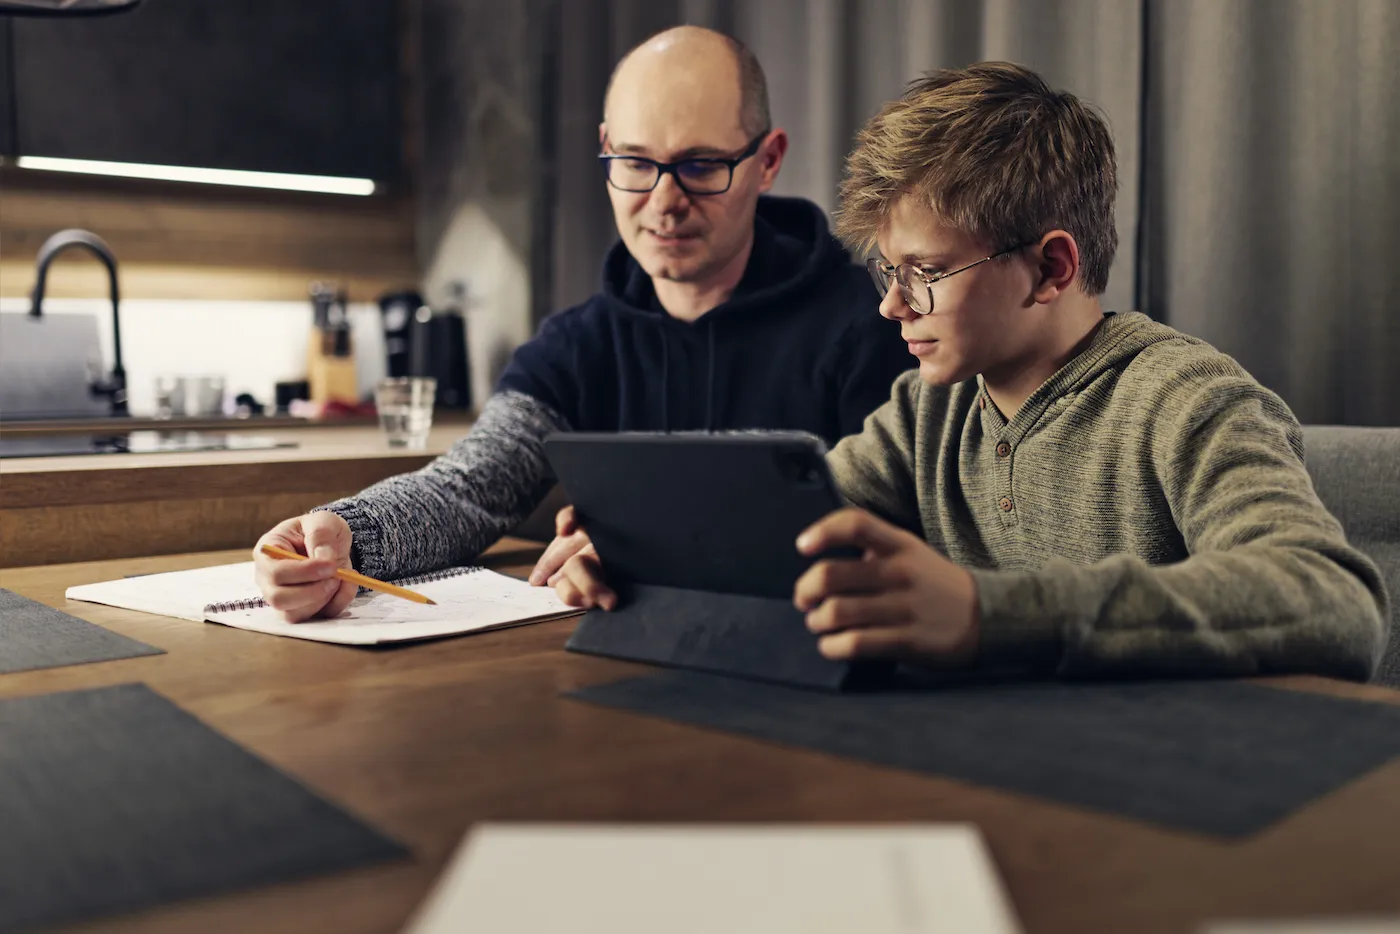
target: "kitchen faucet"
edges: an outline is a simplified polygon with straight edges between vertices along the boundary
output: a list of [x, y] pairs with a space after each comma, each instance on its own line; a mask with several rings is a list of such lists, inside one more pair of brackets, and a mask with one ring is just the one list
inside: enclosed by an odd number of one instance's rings
[[90, 392], [97, 396], [107, 396], [110, 400], [110, 415], [123, 416], [128, 414], [126, 387], [126, 376], [122, 361], [119, 315], [119, 297], [116, 260], [108, 245], [97, 235], [83, 229], [66, 229], [58, 232], [49, 237], [40, 248], [36, 262], [36, 282], [33, 289], [30, 314], [35, 317], [41, 317], [49, 266], [56, 255], [67, 248], [78, 246], [85, 247], [97, 256], [107, 268], [110, 284], [114, 356], [114, 367], [108, 376], [95, 378], [89, 385]]

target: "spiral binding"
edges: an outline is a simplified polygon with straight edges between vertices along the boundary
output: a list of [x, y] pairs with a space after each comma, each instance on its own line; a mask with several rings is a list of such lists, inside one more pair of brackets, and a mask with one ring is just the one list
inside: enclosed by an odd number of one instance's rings
[[391, 583], [406, 587], [453, 577], [462, 576], [484, 570], [479, 566], [460, 567], [444, 569], [394, 581]]
[[[421, 584], [454, 577], [462, 576], [484, 570], [479, 566], [464, 567], [444, 569], [397, 580], [391, 582], [399, 586], [409, 587]], [[262, 598], [243, 598], [241, 599], [206, 605], [203, 609], [204, 614], [223, 613], [263, 608], [269, 605]], [[362, 593], [367, 588], [361, 588]]]
[[221, 613], [261, 608], [268, 605], [262, 598], [244, 598], [236, 600], [206, 605], [203, 609], [204, 614]]

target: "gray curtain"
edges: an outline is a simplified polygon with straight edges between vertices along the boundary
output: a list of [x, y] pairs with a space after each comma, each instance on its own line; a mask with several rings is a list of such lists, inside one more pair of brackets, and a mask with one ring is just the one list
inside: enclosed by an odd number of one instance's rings
[[1147, 147], [1141, 304], [1174, 326], [1224, 349], [1286, 400], [1303, 422], [1400, 426], [1400, 148], [1400, 3], [1388, 0], [1154, 0], [1148, 12]]
[[1400, 298], [1400, 64], [1400, 2], [1393, 0], [662, 0], [572, 0], [558, 4], [558, 67], [546, 113], [554, 113], [547, 159], [554, 185], [551, 280], [539, 309], [568, 307], [595, 290], [601, 257], [615, 238], [609, 203], [594, 161], [603, 87], [618, 56], [653, 32], [686, 21], [736, 34], [754, 49], [768, 74], [775, 123], [790, 131], [793, 146], [776, 188], [833, 209], [843, 160], [856, 129], [919, 72], [989, 59], [1018, 60], [1098, 106], [1112, 128], [1119, 156], [1118, 251], [1104, 303], [1109, 309], [1141, 309], [1230, 353], [1287, 400], [1304, 422], [1400, 424], [1400, 319], [1389, 305]]

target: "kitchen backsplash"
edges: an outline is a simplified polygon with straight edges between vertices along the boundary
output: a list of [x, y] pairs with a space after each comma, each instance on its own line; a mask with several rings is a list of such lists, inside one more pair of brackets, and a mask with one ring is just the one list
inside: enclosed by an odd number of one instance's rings
[[[129, 406], [134, 416], [155, 414], [154, 381], [159, 376], [223, 376], [229, 397], [247, 391], [271, 410], [276, 382], [306, 378], [306, 353], [312, 322], [310, 302], [196, 301], [123, 299], [120, 309], [123, 361], [127, 374]], [[362, 398], [370, 394], [375, 383], [386, 374], [381, 314], [376, 304], [350, 304], [358, 387]], [[110, 369], [113, 357], [110, 308], [108, 300], [47, 298], [44, 303], [45, 313], [84, 313], [96, 316], [104, 356], [104, 368]], [[0, 313], [27, 314], [31, 303], [26, 298], [0, 298]]]

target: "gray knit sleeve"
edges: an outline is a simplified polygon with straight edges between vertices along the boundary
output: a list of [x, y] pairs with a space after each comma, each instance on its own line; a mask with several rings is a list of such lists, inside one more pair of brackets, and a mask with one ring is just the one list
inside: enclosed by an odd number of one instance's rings
[[541, 502], [555, 480], [544, 455], [543, 440], [552, 431], [569, 430], [564, 418], [552, 408], [527, 394], [507, 391], [490, 397], [470, 432], [443, 455], [418, 471], [392, 477], [373, 485], [358, 494], [317, 508], [334, 511], [346, 520], [352, 532], [352, 563], [359, 572], [382, 579], [392, 579], [469, 562], [522, 520]]

